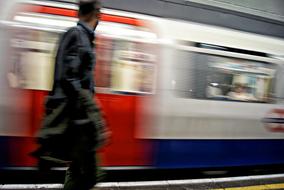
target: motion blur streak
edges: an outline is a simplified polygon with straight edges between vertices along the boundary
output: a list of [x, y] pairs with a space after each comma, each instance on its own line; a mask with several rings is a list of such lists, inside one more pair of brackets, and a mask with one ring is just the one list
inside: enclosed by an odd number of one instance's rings
[[[284, 40], [277, 38], [203, 24], [157, 17], [103, 8], [96, 35], [96, 69], [94, 73], [96, 84], [96, 97], [100, 101], [107, 118], [107, 122], [113, 134], [111, 144], [102, 151], [102, 165], [108, 167], [193, 168], [264, 165], [269, 164], [284, 164], [284, 109], [283, 105], [284, 93], [284, 66], [283, 62]], [[44, 100], [47, 93], [52, 88], [54, 68], [54, 56], [60, 36], [67, 28], [75, 25], [77, 10], [75, 5], [57, 1], [23, 1], [18, 2], [14, 1], [0, 1], [0, 7], [6, 7], [1, 13], [0, 54], [0, 74], [1, 78], [0, 105], [1, 120], [0, 133], [0, 167], [35, 167], [35, 161], [27, 154], [35, 149], [34, 137], [41, 123]]]

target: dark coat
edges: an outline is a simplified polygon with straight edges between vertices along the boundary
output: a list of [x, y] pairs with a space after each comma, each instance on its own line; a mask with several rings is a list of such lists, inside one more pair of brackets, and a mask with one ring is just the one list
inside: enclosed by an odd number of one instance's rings
[[57, 52], [56, 60], [53, 90], [48, 95], [45, 107], [45, 115], [43, 121], [43, 125], [38, 134], [39, 149], [32, 154], [38, 158], [60, 162], [70, 161], [86, 152], [94, 151], [103, 144], [106, 136], [105, 123], [99, 107], [93, 100], [94, 89], [93, 72], [95, 57], [93, 49], [94, 32], [83, 23], [79, 22], [77, 26], [70, 29], [65, 33], [61, 39]]
[[93, 93], [94, 88], [93, 71], [94, 66], [95, 62], [95, 55], [93, 49], [94, 32], [85, 24], [82, 22], [78, 22], [78, 25], [69, 29], [61, 38], [57, 52], [56, 59], [54, 79], [53, 89], [50, 94], [50, 98], [56, 99], [77, 96], [79, 89], [86, 89]]

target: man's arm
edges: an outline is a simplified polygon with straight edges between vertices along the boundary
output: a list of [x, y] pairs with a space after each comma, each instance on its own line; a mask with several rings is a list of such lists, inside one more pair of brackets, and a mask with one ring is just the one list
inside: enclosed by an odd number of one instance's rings
[[77, 97], [79, 92], [81, 89], [80, 69], [81, 61], [81, 56], [80, 52], [81, 46], [80, 40], [79, 34], [80, 36], [78, 29], [74, 28], [72, 28], [68, 31], [67, 31], [66, 35], [62, 42], [62, 47], [63, 51], [62, 58], [63, 69], [61, 81], [63, 85], [62, 84], [63, 89], [68, 97]]

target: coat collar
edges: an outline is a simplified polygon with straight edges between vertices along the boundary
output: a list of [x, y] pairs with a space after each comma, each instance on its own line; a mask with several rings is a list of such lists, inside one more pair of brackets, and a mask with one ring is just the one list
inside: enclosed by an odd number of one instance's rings
[[87, 33], [91, 41], [93, 41], [95, 36], [95, 33], [93, 29], [84, 22], [83, 21], [79, 21], [77, 24], [77, 25], [82, 27], [85, 32]]

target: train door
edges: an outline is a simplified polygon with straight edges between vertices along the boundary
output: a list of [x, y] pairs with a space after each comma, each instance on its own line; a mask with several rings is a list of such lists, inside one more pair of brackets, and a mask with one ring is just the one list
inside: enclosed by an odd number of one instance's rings
[[[105, 111], [108, 123], [114, 135], [111, 141], [111, 145], [105, 149], [105, 153], [103, 156], [103, 164], [106, 166], [146, 166], [151, 165], [151, 143], [146, 140], [137, 139], [135, 135], [137, 124], [137, 120], [141, 116], [140, 111], [141, 104], [145, 104], [145, 99], [152, 97], [155, 92], [156, 61], [155, 36], [153, 33], [145, 31], [139, 31], [133, 27], [120, 25], [116, 24], [112, 26], [108, 22], [98, 27], [97, 42], [98, 43], [97, 50], [96, 85], [97, 98], [101, 101]], [[104, 32], [99, 32], [104, 28]], [[117, 33], [112, 33], [113, 30]]]

